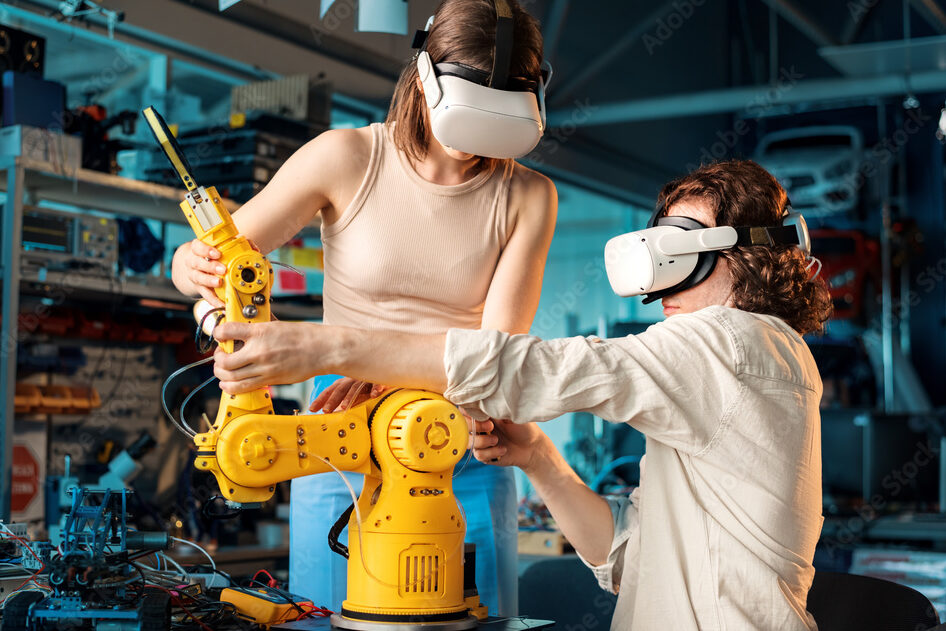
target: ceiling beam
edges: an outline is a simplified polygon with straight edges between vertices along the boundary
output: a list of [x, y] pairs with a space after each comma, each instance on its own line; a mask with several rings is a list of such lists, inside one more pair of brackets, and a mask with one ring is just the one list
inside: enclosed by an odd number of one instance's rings
[[762, 85], [693, 92], [597, 105], [580, 118], [568, 110], [557, 110], [549, 113], [548, 124], [553, 128], [566, 123], [577, 126], [595, 126], [736, 112], [744, 112], [753, 118], [753, 110], [764, 111], [780, 106], [808, 103], [822, 103], [849, 99], [895, 97], [910, 93], [917, 94], [946, 91], [946, 73], [937, 70], [911, 74], [908, 78], [900, 74], [875, 77], [816, 79], [794, 82], [787, 77], [780, 86]]
[[838, 40], [834, 37], [824, 28], [803, 11], [791, 0], [761, 0], [773, 9], [784, 19], [794, 26], [808, 38], [819, 46], [835, 46], [839, 44]]
[[626, 50], [649, 31], [657, 21], [679, 4], [678, 0], [665, 2], [656, 10], [652, 12], [642, 20], [629, 28], [623, 37], [593, 59], [571, 78], [554, 90], [554, 98], [550, 100], [553, 105], [558, 105], [567, 101], [582, 87], [592, 80], [612, 63], [624, 54]]
[[402, 61], [385, 56], [326, 32], [316, 31], [304, 24], [255, 5], [243, 3], [231, 7], [223, 12], [219, 12], [216, 0], [174, 0], [177, 2], [205, 12], [218, 19], [226, 20], [280, 39], [300, 47], [305, 48], [339, 62], [395, 83], [399, 77], [403, 65]]
[[946, 34], [946, 12], [933, 0], [910, 0], [910, 3], [913, 7], [923, 18], [927, 22], [935, 29], [938, 34]]

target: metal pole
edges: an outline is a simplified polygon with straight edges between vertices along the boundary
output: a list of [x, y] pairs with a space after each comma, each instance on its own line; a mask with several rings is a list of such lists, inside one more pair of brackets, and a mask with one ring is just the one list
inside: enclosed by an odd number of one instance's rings
[[9, 521], [11, 509], [12, 449], [14, 433], [14, 401], [16, 381], [16, 364], [18, 325], [20, 270], [19, 266], [22, 219], [23, 170], [11, 160], [5, 166], [7, 181], [7, 191], [6, 202], [3, 207], [2, 258], [3, 285], [2, 324], [0, 332], [0, 387], [4, 393], [0, 405], [0, 520]]
[[883, 409], [888, 413], [893, 412], [895, 394], [893, 356], [893, 316], [891, 265], [891, 215], [889, 199], [883, 201], [882, 211], [881, 257], [882, 263], [882, 331]]

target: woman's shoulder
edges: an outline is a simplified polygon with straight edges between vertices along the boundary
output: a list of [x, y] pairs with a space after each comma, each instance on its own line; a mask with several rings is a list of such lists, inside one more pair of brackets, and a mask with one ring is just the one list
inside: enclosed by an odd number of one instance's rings
[[534, 194], [554, 192], [555, 188], [554, 184], [550, 178], [516, 161], [512, 161], [512, 165], [511, 181], [512, 185], [520, 187], [524, 192]]
[[320, 134], [307, 143], [303, 148], [311, 153], [325, 154], [330, 153], [333, 159], [344, 159], [349, 156], [359, 157], [363, 155], [365, 160], [369, 156], [373, 142], [373, 130], [371, 126], [367, 127], [331, 129]]
[[558, 196], [555, 186], [551, 179], [540, 173], [517, 162], [513, 162], [512, 173], [510, 177], [510, 207], [514, 209], [520, 214], [530, 215], [539, 218], [548, 218], [550, 214], [554, 217], [557, 207]]

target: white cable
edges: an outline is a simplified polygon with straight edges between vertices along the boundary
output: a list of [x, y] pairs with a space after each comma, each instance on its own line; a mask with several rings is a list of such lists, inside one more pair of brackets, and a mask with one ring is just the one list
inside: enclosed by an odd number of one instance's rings
[[208, 559], [213, 570], [216, 570], [216, 566], [215, 562], [211, 556], [204, 548], [197, 544], [193, 542], [183, 539], [176, 537], [169, 537], [174, 541], [185, 544], [197, 549]]
[[180, 574], [184, 577], [185, 581], [189, 581], [189, 574], [172, 558], [165, 554], [160, 555], [163, 557], [166, 563], [169, 563], [177, 569]]

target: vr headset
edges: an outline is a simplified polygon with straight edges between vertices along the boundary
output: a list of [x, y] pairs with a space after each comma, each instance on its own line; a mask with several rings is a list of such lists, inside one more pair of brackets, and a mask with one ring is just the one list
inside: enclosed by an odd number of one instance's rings
[[506, 0], [494, 0], [497, 17], [493, 69], [489, 72], [460, 63], [434, 63], [426, 49], [428, 35], [434, 18], [429, 19], [426, 29], [415, 34], [414, 47], [419, 49], [416, 62], [430, 116], [433, 135], [444, 146], [481, 157], [506, 159], [523, 157], [534, 149], [544, 132], [546, 123], [545, 91], [552, 69], [544, 62], [540, 78], [509, 77], [513, 47], [514, 24], [512, 11]]
[[697, 285], [706, 279], [714, 270], [720, 251], [739, 246], [769, 246], [784, 245], [795, 246], [808, 255], [811, 249], [810, 236], [804, 218], [788, 206], [781, 225], [765, 227], [740, 227], [724, 226], [709, 228], [697, 220], [682, 216], [663, 216], [664, 208], [662, 204], [649, 219], [646, 229], [617, 236], [609, 240], [605, 247], [605, 261], [608, 278], [614, 292], [623, 297], [645, 295], [642, 303], [647, 304]]

